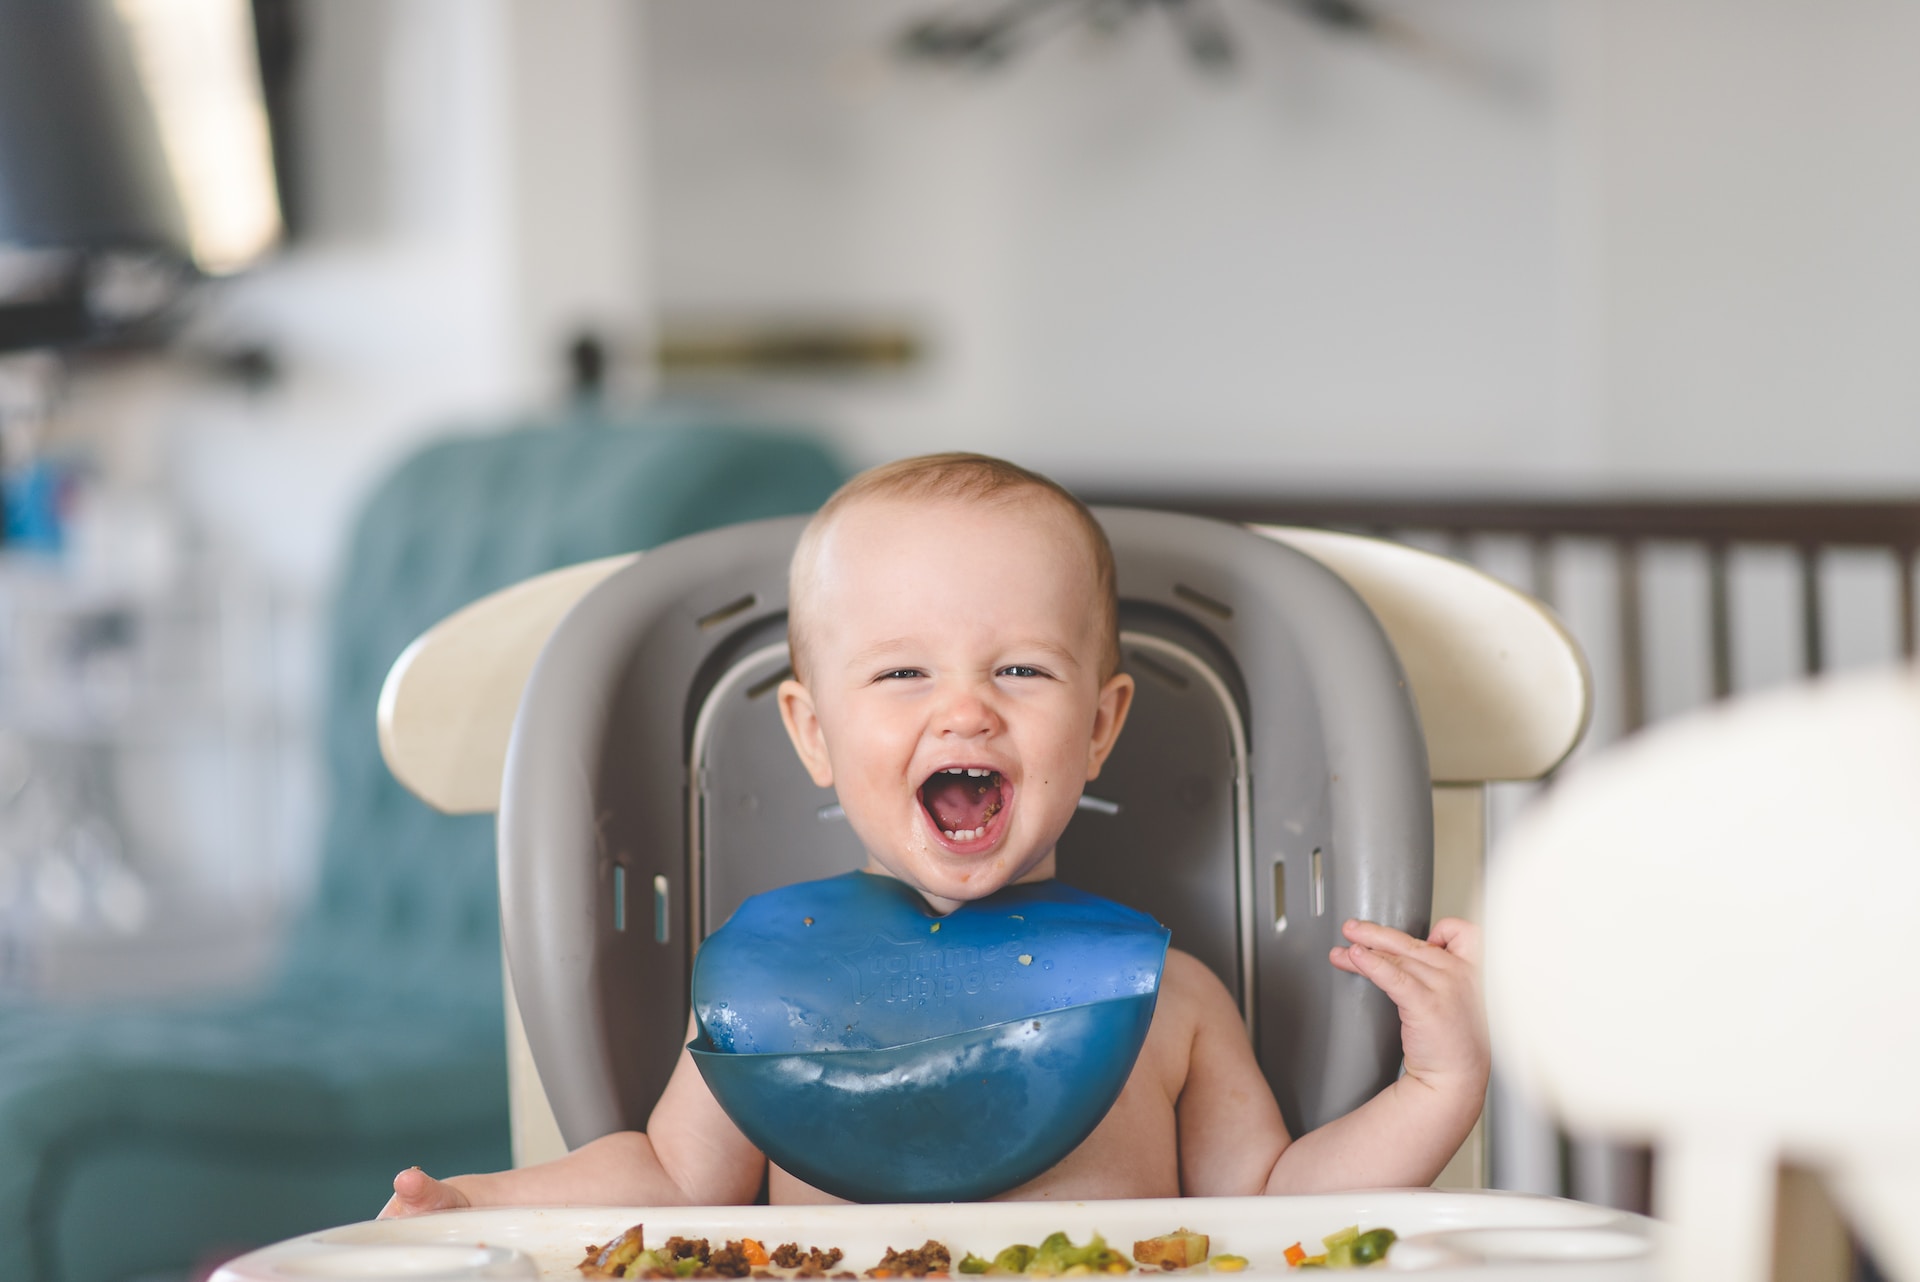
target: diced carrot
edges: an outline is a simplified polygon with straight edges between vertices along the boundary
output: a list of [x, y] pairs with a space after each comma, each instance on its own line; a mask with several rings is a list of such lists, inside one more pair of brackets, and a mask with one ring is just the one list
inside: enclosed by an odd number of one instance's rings
[[757, 1266], [765, 1266], [771, 1261], [766, 1249], [760, 1241], [750, 1238], [744, 1238], [742, 1242], [742, 1252], [748, 1263]]
[[1296, 1243], [1286, 1248], [1284, 1256], [1289, 1266], [1296, 1266], [1306, 1258], [1306, 1253], [1301, 1243]]

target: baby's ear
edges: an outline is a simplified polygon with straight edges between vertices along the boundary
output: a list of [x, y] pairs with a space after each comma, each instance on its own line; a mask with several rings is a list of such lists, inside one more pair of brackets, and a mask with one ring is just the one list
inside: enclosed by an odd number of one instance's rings
[[1108, 679], [1099, 693], [1090, 743], [1087, 776], [1089, 780], [1096, 778], [1113, 747], [1125, 722], [1135, 688], [1133, 678], [1126, 673], [1117, 673]]
[[832, 787], [833, 777], [822, 730], [810, 692], [799, 680], [789, 679], [782, 682], [777, 691], [777, 700], [784, 726], [797, 753], [816, 785], [823, 787]]

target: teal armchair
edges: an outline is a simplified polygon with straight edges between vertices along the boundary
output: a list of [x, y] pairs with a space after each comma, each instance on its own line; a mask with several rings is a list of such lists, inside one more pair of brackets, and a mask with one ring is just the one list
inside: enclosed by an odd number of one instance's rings
[[546, 569], [647, 547], [715, 525], [814, 509], [843, 478], [831, 455], [804, 437], [718, 424], [586, 422], [443, 440], [406, 459], [365, 502], [343, 560], [330, 629], [323, 754], [330, 788], [318, 886], [271, 987], [247, 998], [110, 1009], [0, 1008], [0, 1282], [102, 1282], [185, 1270], [216, 1253], [375, 1215], [394, 1172], [410, 1163], [445, 1171], [500, 1168], [510, 1161], [493, 820], [434, 814], [395, 783], [377, 751], [374, 712], [383, 676], [411, 638], [469, 601]]

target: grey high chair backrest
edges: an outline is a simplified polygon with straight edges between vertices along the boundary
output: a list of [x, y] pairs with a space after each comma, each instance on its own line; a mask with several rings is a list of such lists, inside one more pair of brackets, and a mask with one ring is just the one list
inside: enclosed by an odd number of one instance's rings
[[[1149, 912], [1171, 928], [1173, 943], [1207, 962], [1239, 1001], [1288, 1125], [1296, 1135], [1352, 1108], [1393, 1080], [1400, 1058], [1396, 1008], [1375, 987], [1327, 963], [1346, 918], [1365, 917], [1424, 934], [1431, 902], [1432, 816], [1426, 748], [1401, 665], [1371, 611], [1340, 578], [1306, 555], [1236, 526], [1164, 513], [1113, 509], [1098, 513], [1116, 550], [1123, 662], [1138, 684], [1129, 726], [1059, 847], [1061, 879]], [[540, 1077], [568, 1145], [644, 1123], [684, 1044], [692, 950], [750, 894], [859, 867], [865, 857], [829, 794], [813, 786], [788, 745], [771, 691], [790, 672], [785, 641], [786, 566], [803, 521], [779, 519], [698, 535], [657, 550], [585, 595], [550, 637], [524, 695], [507, 762], [500, 823], [503, 925], [511, 975]]]
[[[1430, 915], [1475, 915], [1482, 867], [1486, 783], [1544, 776], [1576, 745], [1589, 719], [1590, 682], [1580, 650], [1544, 606], [1467, 565], [1389, 541], [1316, 530], [1240, 527], [1146, 512], [1102, 510], [1118, 555], [1124, 658], [1140, 686], [1126, 732], [1061, 845], [1062, 878], [1150, 910], [1241, 999], [1290, 1126], [1297, 1131], [1357, 1103], [1394, 1072], [1397, 1050], [1392, 1010], [1357, 977], [1334, 973], [1323, 949], [1347, 915], [1417, 927]], [[843, 871], [861, 859], [847, 827], [792, 759], [770, 694], [784, 668], [785, 565], [798, 522], [762, 522], [540, 575], [468, 605], [418, 638], [391, 670], [378, 709], [383, 755], [398, 778], [433, 807], [457, 814], [498, 810], [516, 1164], [539, 1161], [612, 1129], [642, 1124], [685, 1039], [690, 949], [745, 896], [776, 884]], [[1484, 1144], [1476, 1135], [1438, 1182], [1471, 1187], [1484, 1179]]]

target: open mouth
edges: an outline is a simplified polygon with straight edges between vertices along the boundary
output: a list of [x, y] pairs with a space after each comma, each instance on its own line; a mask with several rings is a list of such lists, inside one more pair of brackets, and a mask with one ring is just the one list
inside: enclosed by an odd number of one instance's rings
[[977, 843], [987, 837], [996, 817], [1003, 814], [1011, 797], [1011, 789], [999, 772], [989, 768], [973, 766], [953, 766], [936, 772], [925, 781], [919, 791], [921, 804], [938, 832], [950, 842], [963, 845]]

